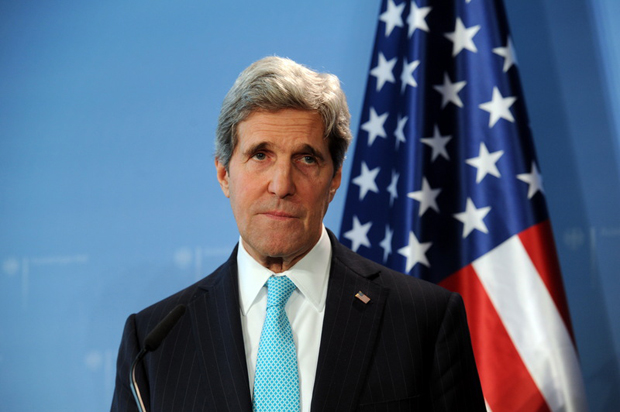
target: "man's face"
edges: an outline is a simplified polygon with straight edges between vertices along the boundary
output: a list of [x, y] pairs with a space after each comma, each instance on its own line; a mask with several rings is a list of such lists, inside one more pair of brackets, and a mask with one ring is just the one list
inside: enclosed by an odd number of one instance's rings
[[323, 218], [341, 180], [341, 168], [334, 173], [334, 166], [329, 150], [327, 140], [323, 138], [323, 124], [320, 116], [317, 112], [289, 109], [276, 112], [255, 112], [238, 125], [238, 142], [230, 160], [228, 170], [216, 159], [217, 176], [224, 194], [229, 198], [242, 240], [248, 253], [265, 266], [280, 271], [287, 270], [306, 254], [316, 243], [321, 236]]

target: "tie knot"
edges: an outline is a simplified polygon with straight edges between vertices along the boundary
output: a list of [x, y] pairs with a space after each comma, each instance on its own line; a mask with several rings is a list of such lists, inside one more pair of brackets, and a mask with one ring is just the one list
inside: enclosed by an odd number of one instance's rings
[[271, 276], [267, 282], [268, 294], [268, 298], [267, 307], [272, 306], [284, 306], [288, 300], [292, 293], [296, 288], [295, 284], [286, 276]]

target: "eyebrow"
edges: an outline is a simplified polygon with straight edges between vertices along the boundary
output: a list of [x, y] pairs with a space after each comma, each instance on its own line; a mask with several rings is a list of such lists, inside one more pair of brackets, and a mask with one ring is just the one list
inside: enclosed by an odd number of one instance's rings
[[[322, 153], [309, 144], [304, 144], [293, 152], [298, 153], [308, 153], [321, 161], [325, 161], [325, 158]], [[244, 154], [248, 155], [264, 150], [270, 150], [272, 146], [270, 142], [263, 141], [248, 147], [244, 150]]]
[[259, 151], [266, 150], [270, 148], [271, 144], [267, 142], [260, 142], [258, 143], [253, 145], [246, 148], [243, 152], [245, 155], [249, 155], [255, 153]]
[[301, 150], [297, 151], [303, 153], [309, 152], [313, 157], [315, 157], [321, 161], [325, 161], [324, 156], [318, 151], [315, 148], [308, 144], [304, 144], [301, 149]]

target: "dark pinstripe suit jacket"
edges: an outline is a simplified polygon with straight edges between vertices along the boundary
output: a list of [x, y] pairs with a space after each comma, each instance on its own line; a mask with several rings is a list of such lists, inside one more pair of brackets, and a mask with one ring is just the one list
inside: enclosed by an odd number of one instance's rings
[[[463, 303], [459, 295], [418, 279], [395, 272], [361, 257], [339, 243], [330, 231], [333, 253], [320, 351], [311, 411], [484, 411], [485, 407], [472, 351]], [[112, 411], [136, 411], [128, 380], [130, 366], [148, 332], [177, 304], [187, 304], [187, 311], [156, 352], [148, 353], [137, 372], [138, 383], [148, 412], [199, 411], [252, 411], [239, 309], [236, 256], [236, 249], [227, 262], [206, 278], [176, 294], [128, 318], [120, 347]], [[366, 304], [353, 296], [360, 290], [372, 300]]]

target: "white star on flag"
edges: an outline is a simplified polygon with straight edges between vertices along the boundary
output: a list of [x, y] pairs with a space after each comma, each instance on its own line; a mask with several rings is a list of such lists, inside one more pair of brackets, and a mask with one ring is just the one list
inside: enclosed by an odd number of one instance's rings
[[389, 228], [389, 225], [386, 225], [385, 237], [384, 238], [379, 245], [384, 249], [383, 260], [384, 263], [387, 259], [388, 255], [392, 253], [392, 247], [391, 245], [394, 231]]
[[529, 184], [528, 195], [528, 199], [530, 199], [539, 191], [544, 194], [543, 183], [543, 179], [541, 174], [540, 174], [535, 162], [532, 162], [531, 172], [517, 175], [517, 178], [522, 181]]
[[390, 195], [390, 206], [392, 206], [395, 199], [398, 198], [397, 188], [396, 188], [398, 181], [400, 175], [393, 170], [392, 173], [392, 177], [390, 185], [387, 187], [387, 191]]
[[444, 81], [443, 85], [434, 85], [433, 88], [442, 94], [442, 108], [444, 108], [448, 103], [452, 102], [458, 107], [463, 107], [463, 103], [458, 94], [465, 86], [468, 82], [463, 81], [452, 83], [447, 73], [444, 73]]
[[343, 236], [348, 239], [352, 242], [352, 249], [355, 253], [361, 245], [368, 247], [372, 246], [367, 236], [369, 230], [372, 225], [370, 221], [362, 225], [357, 217], [358, 216], [353, 216], [353, 227], [350, 231], [346, 232]]
[[433, 161], [440, 155], [444, 157], [445, 159], [450, 160], [446, 147], [447, 143], [452, 139], [452, 136], [441, 136], [439, 129], [436, 124], [434, 127], [434, 133], [432, 137], [426, 138], [421, 138], [420, 141], [425, 144], [432, 148], [432, 154], [431, 161]]
[[420, 202], [419, 211], [418, 215], [421, 216], [430, 208], [434, 210], [439, 213], [439, 209], [436, 200], [442, 189], [435, 189], [431, 188], [426, 178], [424, 177], [422, 182], [422, 186], [421, 190], [413, 192], [408, 193], [407, 197], [411, 198]]
[[432, 246], [432, 242], [422, 243], [419, 242], [413, 231], [410, 231], [409, 238], [409, 244], [406, 246], [399, 249], [397, 252], [406, 258], [406, 272], [408, 272], [416, 265], [414, 264], [420, 263], [430, 268], [430, 264], [425, 254], [428, 249]]
[[403, 63], [403, 68], [401, 74], [401, 94], [405, 91], [407, 84], [413, 87], [417, 87], [417, 81], [413, 78], [413, 73], [420, 63], [420, 61], [416, 60], [408, 64], [406, 57]]
[[380, 170], [380, 166], [370, 171], [365, 162], [362, 162], [361, 167], [361, 174], [351, 181], [360, 187], [360, 201], [364, 199], [364, 198], [369, 190], [376, 193], [380, 192], [376, 184], [375, 180]]
[[408, 116], [402, 117], [399, 113], [398, 117], [396, 130], [395, 130], [394, 134], [396, 138], [396, 150], [398, 150], [400, 142], [401, 143], [406, 143], [406, 137], [405, 135], [404, 128], [408, 120]]
[[492, 100], [488, 102], [479, 105], [479, 108], [490, 113], [489, 124], [489, 128], [492, 128], [500, 118], [502, 118], [514, 123], [514, 118], [510, 110], [510, 108], [518, 98], [511, 96], [504, 98], [497, 87], [493, 87], [493, 91]]
[[516, 65], [517, 63], [516, 55], [514, 47], [510, 36], [507, 41], [507, 46], [503, 47], [493, 48], [493, 52], [498, 55], [504, 57], [504, 61], [503, 72], [507, 72], [512, 65]]
[[396, 57], [388, 61], [383, 54], [384, 53], [379, 53], [377, 66], [373, 68], [370, 72], [377, 80], [376, 90], [380, 91], [386, 82], [395, 83], [395, 78], [393, 74], [393, 69], [397, 61]]
[[371, 146], [377, 136], [385, 138], [387, 137], [384, 127], [384, 124], [388, 116], [388, 112], [385, 113], [379, 116], [373, 107], [370, 108], [370, 119], [360, 127], [369, 134], [368, 141], [368, 146]]
[[490, 154], [485, 144], [481, 141], [478, 157], [466, 159], [466, 163], [476, 168], [477, 168], [476, 183], [480, 183], [487, 174], [490, 174], [496, 177], [501, 177], [500, 173], [496, 165], [497, 162], [505, 152], [501, 150], [491, 153]]
[[474, 230], [478, 230], [484, 233], [488, 233], [487, 227], [483, 220], [492, 208], [488, 206], [477, 209], [474, 204], [471, 198], [467, 197], [466, 210], [460, 213], [455, 214], [452, 216], [464, 224], [462, 237], [465, 238]]
[[457, 56], [464, 48], [475, 53], [478, 51], [473, 41], [473, 38], [481, 28], [480, 25], [473, 26], [468, 28], [465, 27], [460, 17], [456, 18], [455, 32], [445, 33], [445, 37], [453, 42], [453, 50], [452, 57]]
[[402, 13], [405, 7], [405, 3], [396, 6], [393, 0], [389, 0], [387, 10], [380, 15], [380, 20], [384, 22], [386, 26], [385, 36], [388, 37], [391, 33], [395, 27], [403, 27]]
[[429, 32], [429, 28], [425, 19], [432, 9], [431, 7], [424, 7], [418, 8], [417, 4], [412, 0], [410, 13], [407, 20], [408, 28], [408, 36], [411, 37], [417, 28], [424, 31]]

